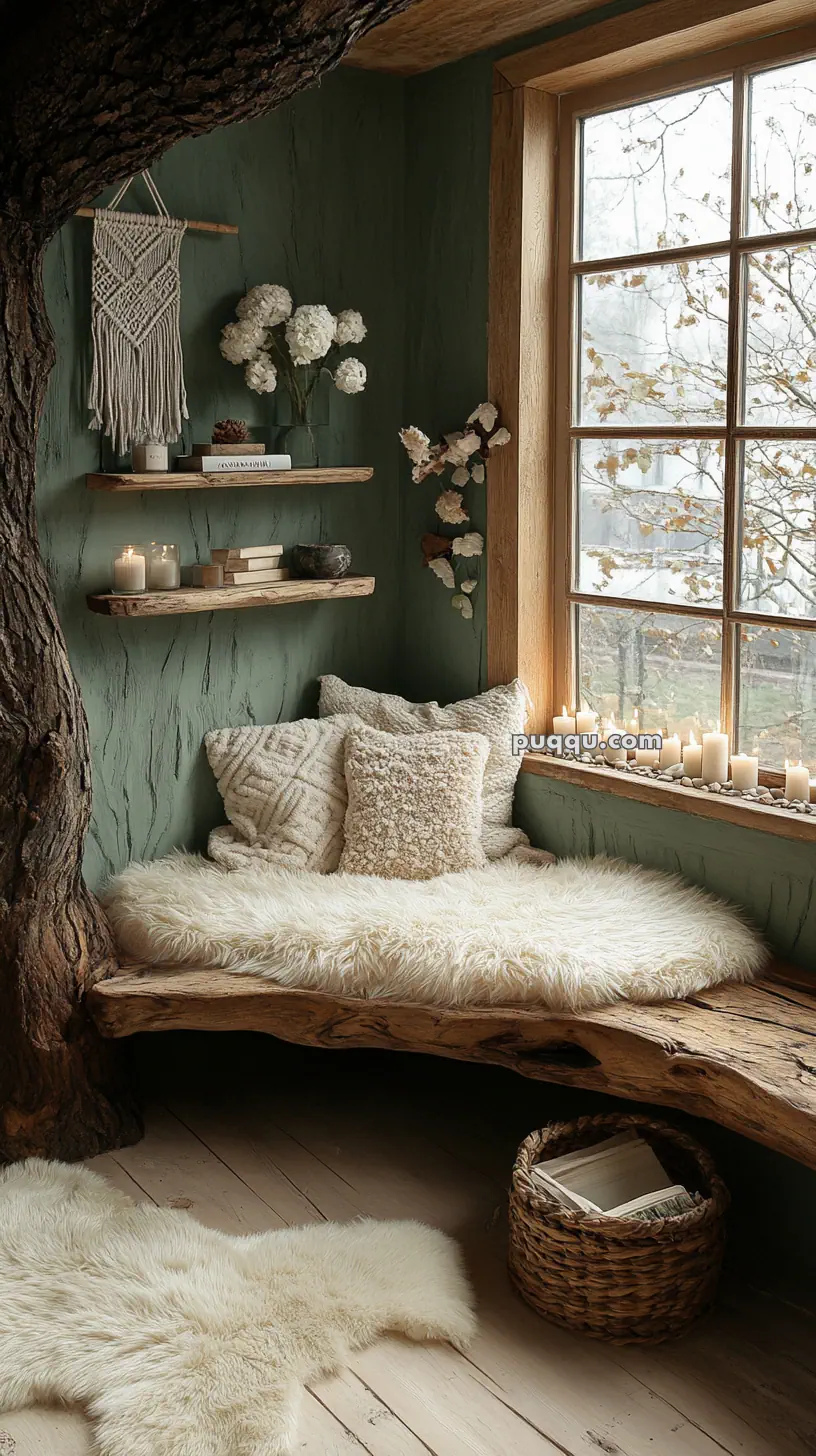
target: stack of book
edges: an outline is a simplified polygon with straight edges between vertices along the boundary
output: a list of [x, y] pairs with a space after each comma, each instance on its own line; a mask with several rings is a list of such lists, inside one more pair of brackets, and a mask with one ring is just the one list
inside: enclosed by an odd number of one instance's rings
[[256, 472], [291, 469], [291, 456], [286, 454], [267, 454], [264, 443], [243, 442], [239, 444], [193, 444], [191, 455], [178, 457], [176, 464], [179, 470], [190, 473], [213, 473]]
[[671, 1182], [652, 1148], [633, 1128], [591, 1146], [535, 1165], [530, 1174], [544, 1194], [568, 1210], [646, 1221], [678, 1215], [693, 1209], [700, 1201], [700, 1195], [693, 1195], [683, 1186]]
[[224, 586], [260, 586], [289, 579], [290, 575], [289, 569], [281, 566], [283, 545], [265, 545], [261, 546], [237, 546], [213, 549], [211, 553], [211, 562], [223, 566]]

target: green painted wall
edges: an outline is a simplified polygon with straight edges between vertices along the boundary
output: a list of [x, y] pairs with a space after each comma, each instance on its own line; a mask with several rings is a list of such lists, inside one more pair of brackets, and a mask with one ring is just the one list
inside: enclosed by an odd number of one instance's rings
[[[403, 346], [402, 113], [402, 83], [346, 69], [269, 117], [181, 144], [161, 159], [153, 173], [171, 210], [183, 216], [235, 221], [239, 239], [189, 233], [182, 247], [182, 331], [193, 437], [207, 439], [214, 419], [231, 414], [249, 419], [267, 443], [274, 439], [275, 397], [253, 395], [218, 351], [219, 331], [248, 285], [267, 280], [286, 283], [297, 299], [360, 308], [371, 332], [359, 351], [369, 369], [370, 387], [356, 400], [326, 390], [330, 461], [375, 465], [375, 482], [369, 485], [110, 496], [86, 491], [83, 476], [109, 460], [87, 423], [91, 223], [75, 219], [58, 235], [47, 256], [47, 296], [58, 352], [42, 433], [38, 493], [43, 544], [73, 665], [83, 691], [93, 744], [95, 817], [86, 856], [91, 884], [134, 857], [164, 854], [174, 846], [202, 847], [210, 826], [222, 817], [213, 779], [201, 749], [202, 735], [215, 725], [294, 718], [315, 706], [317, 673], [332, 670], [356, 679], [385, 681], [390, 673], [398, 581], [398, 444]], [[294, 542], [319, 538], [350, 543], [356, 569], [378, 574], [376, 599], [116, 622], [88, 612], [85, 592], [107, 588], [112, 546], [130, 540], [179, 541], [185, 560], [208, 559], [209, 548], [235, 540]]]

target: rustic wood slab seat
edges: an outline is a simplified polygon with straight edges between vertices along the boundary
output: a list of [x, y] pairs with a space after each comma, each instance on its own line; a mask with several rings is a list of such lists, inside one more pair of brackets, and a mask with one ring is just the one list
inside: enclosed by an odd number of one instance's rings
[[461, 1009], [345, 997], [280, 987], [258, 976], [222, 970], [125, 965], [117, 976], [98, 983], [87, 995], [93, 1018], [105, 1037], [123, 1037], [138, 1032], [177, 1029], [262, 1031], [295, 1043], [333, 1048], [356, 1047], [389, 1048], [503, 1065], [527, 1076], [668, 1106], [711, 1119], [816, 1169], [816, 982], [794, 968], [775, 962], [766, 978], [751, 985], [725, 985], [684, 1000], [644, 1006], [628, 1002], [575, 1014], [498, 1007]]

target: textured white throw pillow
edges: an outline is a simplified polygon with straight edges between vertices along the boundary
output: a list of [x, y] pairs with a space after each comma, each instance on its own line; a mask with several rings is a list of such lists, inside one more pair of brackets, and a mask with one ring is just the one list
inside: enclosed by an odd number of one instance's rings
[[231, 824], [212, 830], [207, 848], [211, 858], [228, 869], [248, 868], [254, 863], [327, 873], [337, 870], [343, 846], [343, 826], [347, 802], [343, 747], [348, 728], [360, 720], [347, 714], [328, 719], [308, 719], [268, 726], [246, 726], [207, 733], [204, 744]]
[[363, 727], [348, 729], [344, 762], [349, 801], [344, 826], [345, 844], [340, 862], [341, 872], [392, 879], [425, 880], [451, 872], [484, 866], [486, 861], [481, 842], [483, 779], [490, 746], [484, 735], [445, 731], [399, 735]]
[[322, 676], [319, 709], [321, 719], [340, 714], [352, 714], [373, 728], [392, 733], [424, 733], [437, 730], [454, 730], [481, 734], [489, 740], [490, 751], [484, 775], [482, 844], [489, 860], [500, 859], [518, 846], [528, 846], [526, 834], [512, 826], [513, 793], [522, 758], [512, 753], [511, 736], [524, 731], [527, 713], [527, 693], [520, 680], [493, 688], [480, 695], [441, 707], [435, 702], [415, 704], [401, 697], [352, 686], [335, 676]]

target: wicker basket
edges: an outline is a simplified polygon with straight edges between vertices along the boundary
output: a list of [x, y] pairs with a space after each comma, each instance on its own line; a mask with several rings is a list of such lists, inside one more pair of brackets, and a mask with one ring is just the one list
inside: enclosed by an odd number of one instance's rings
[[[662, 1341], [684, 1333], [713, 1300], [722, 1261], [729, 1195], [708, 1154], [693, 1138], [645, 1116], [616, 1114], [581, 1118], [532, 1133], [521, 1145], [515, 1162], [510, 1200], [510, 1276], [525, 1300], [546, 1318], [583, 1334], [621, 1344]], [[702, 1195], [705, 1201], [686, 1214], [653, 1221], [608, 1218], [564, 1211], [544, 1194], [529, 1172], [536, 1163], [592, 1144], [633, 1127], [651, 1144], [671, 1179]]]

